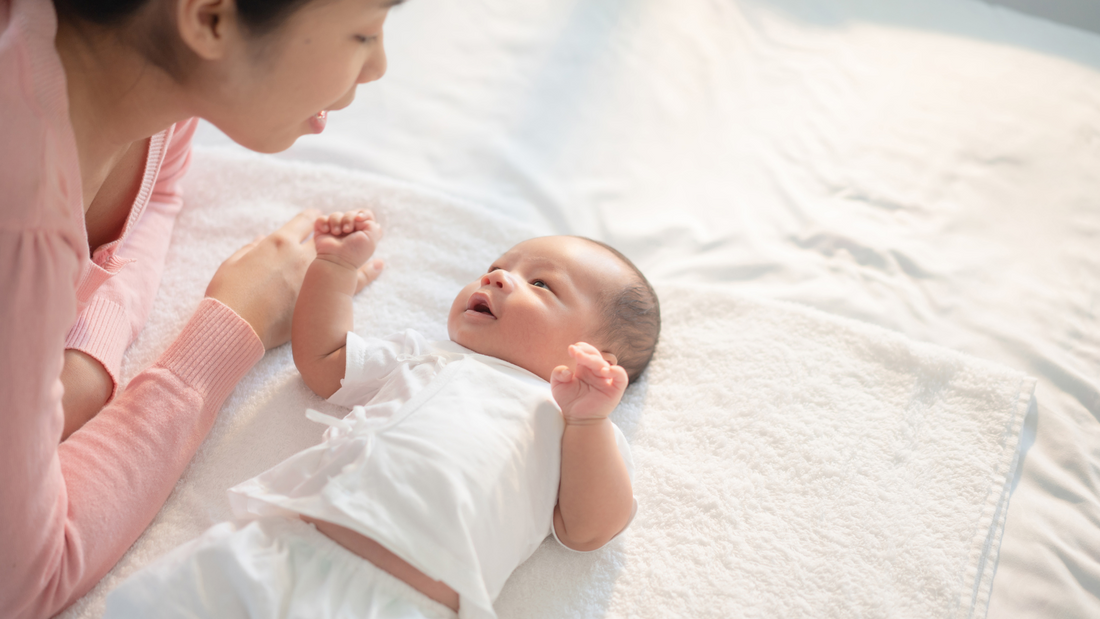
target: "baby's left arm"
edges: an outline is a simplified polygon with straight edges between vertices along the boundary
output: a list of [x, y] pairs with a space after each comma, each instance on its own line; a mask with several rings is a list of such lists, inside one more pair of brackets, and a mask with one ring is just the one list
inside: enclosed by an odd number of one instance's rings
[[551, 377], [552, 392], [561, 409], [566, 424], [562, 440], [561, 469], [558, 503], [554, 512], [554, 526], [558, 539], [570, 549], [585, 551], [601, 547], [621, 531], [630, 521], [634, 504], [630, 476], [616, 442], [615, 431], [608, 416], [618, 404], [628, 383], [627, 375], [624, 369], [605, 360], [596, 348], [586, 343], [578, 343], [568, 348], [576, 367], [572, 370], [565, 366], [556, 367]]

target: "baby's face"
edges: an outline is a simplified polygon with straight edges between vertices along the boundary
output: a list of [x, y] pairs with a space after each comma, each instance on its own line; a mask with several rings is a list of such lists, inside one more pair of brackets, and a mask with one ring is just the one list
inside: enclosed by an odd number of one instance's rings
[[495, 261], [486, 274], [464, 287], [453, 303], [448, 320], [448, 331], [452, 340], [476, 352], [506, 360], [548, 380], [554, 368], [559, 365], [573, 366], [567, 351], [569, 345], [584, 341], [603, 350], [601, 294], [619, 291], [632, 274], [626, 265], [604, 248], [583, 239], [558, 236], [532, 239], [518, 244]]

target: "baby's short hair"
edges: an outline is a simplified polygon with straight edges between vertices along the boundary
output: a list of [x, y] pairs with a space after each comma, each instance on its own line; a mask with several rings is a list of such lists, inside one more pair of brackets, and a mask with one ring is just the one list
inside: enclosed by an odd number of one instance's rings
[[604, 313], [603, 335], [606, 339], [605, 344], [617, 358], [617, 364], [626, 370], [629, 382], [633, 383], [648, 365], [654, 353], [660, 332], [661, 324], [659, 300], [652, 286], [638, 267], [618, 250], [605, 243], [585, 237], [578, 237], [604, 248], [630, 268], [635, 277], [619, 290], [606, 295], [600, 300]]

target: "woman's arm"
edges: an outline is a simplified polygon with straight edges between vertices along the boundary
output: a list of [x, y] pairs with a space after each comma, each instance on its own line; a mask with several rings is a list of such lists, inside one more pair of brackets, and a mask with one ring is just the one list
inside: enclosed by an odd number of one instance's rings
[[595, 348], [587, 344], [580, 343], [570, 347], [570, 353], [577, 365], [573, 371], [562, 365], [554, 370], [551, 383], [554, 396], [562, 410], [566, 425], [562, 438], [561, 473], [557, 506], [554, 513], [555, 532], [559, 540], [569, 548], [583, 551], [596, 549], [607, 543], [629, 523], [633, 509], [633, 494], [629, 474], [617, 444], [614, 429], [608, 417], [620, 400], [628, 381], [624, 369], [605, 360]]
[[6, 219], [0, 222], [0, 289], [15, 293], [4, 296], [0, 311], [0, 372], [6, 384], [0, 396], [0, 500], [0, 539], [4, 540], [4, 561], [0, 562], [0, 617], [44, 618], [54, 614], [88, 591], [116, 562], [155, 516], [213, 423], [222, 402], [268, 347], [288, 341], [290, 315], [305, 269], [313, 256], [312, 242], [304, 242], [316, 213], [303, 213], [275, 233], [240, 250], [220, 267], [207, 290], [208, 294], [175, 341], [153, 366], [136, 376], [121, 393], [67, 441], [58, 445], [63, 423], [61, 375], [64, 336], [76, 312], [74, 282], [79, 268], [79, 245], [71, 231], [20, 230]]
[[308, 269], [294, 310], [292, 334], [292, 347], [295, 364], [307, 385], [318, 395], [327, 398], [339, 389], [346, 367], [346, 336], [353, 328], [353, 310], [352, 297], [378, 276], [382, 267], [381, 261], [366, 262], [373, 253], [382, 230], [367, 211], [351, 211], [316, 218], [314, 231], [317, 257]]
[[63, 421], [61, 381], [63, 340], [77, 305], [72, 285], [80, 260], [64, 234], [48, 234], [41, 231], [17, 233], [9, 229], [0, 234], [0, 258], [6, 266], [0, 273], [0, 289], [17, 293], [6, 297], [0, 312], [0, 370], [4, 378], [0, 407], [0, 519], [0, 539], [4, 539], [4, 561], [0, 563], [0, 617], [49, 617], [82, 595], [106, 573], [152, 519], [212, 423], [218, 407], [239, 378], [263, 354], [253, 330], [229, 309], [213, 300], [205, 301], [177, 340], [156, 365], [134, 379], [130, 387], [72, 440], [58, 446]]
[[[150, 192], [142, 212], [131, 214], [115, 252], [116, 260], [126, 262], [117, 273], [100, 286], [79, 313], [67, 336], [65, 366], [61, 377], [65, 390], [63, 406], [66, 415], [62, 441], [98, 412], [116, 394], [120, 367], [124, 352], [142, 330], [157, 293], [174, 224], [182, 206], [181, 181], [190, 164], [190, 145], [199, 120], [194, 118], [177, 124], [151, 140], [141, 190]], [[155, 171], [156, 179], [149, 177]]]

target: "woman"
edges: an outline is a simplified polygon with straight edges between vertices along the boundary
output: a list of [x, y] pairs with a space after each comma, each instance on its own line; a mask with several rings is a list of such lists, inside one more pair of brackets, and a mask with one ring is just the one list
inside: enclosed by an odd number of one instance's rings
[[[0, 611], [2, 617], [49, 617], [82, 596], [112, 567], [153, 518], [208, 431], [224, 399], [265, 350], [288, 341], [291, 313], [304, 272], [315, 251], [308, 237], [316, 213], [302, 213], [278, 231], [239, 250], [218, 269], [194, 315], [157, 362], [119, 390], [116, 377], [123, 352], [140, 329], [156, 291], [174, 219], [180, 207], [179, 180], [186, 169], [196, 116], [209, 120], [242, 145], [261, 152], [281, 151], [303, 134], [323, 131], [326, 112], [349, 105], [356, 85], [378, 79], [386, 69], [381, 29], [393, 0], [118, 0], [90, 3], [77, 0], [0, 0], [0, 369], [3, 385], [0, 395]], [[368, 266], [360, 279], [364, 285], [378, 274]]]

